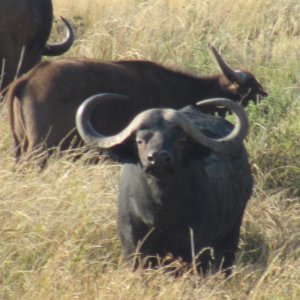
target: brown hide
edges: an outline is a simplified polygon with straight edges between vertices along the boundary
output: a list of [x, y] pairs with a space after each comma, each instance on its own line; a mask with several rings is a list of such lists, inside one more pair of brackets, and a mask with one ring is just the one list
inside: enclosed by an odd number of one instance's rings
[[[42, 55], [59, 55], [67, 51], [73, 42], [74, 37], [69, 23], [63, 19], [69, 31], [69, 37], [62, 43], [50, 45], [46, 45], [51, 29], [53, 16], [51, 0], [0, 0], [0, 91], [3, 89], [18, 76], [28, 71], [41, 60]], [[20, 59], [21, 63], [19, 68]]]
[[[17, 159], [23, 154], [29, 153], [42, 143], [45, 149], [60, 146], [62, 150], [70, 147], [70, 139], [74, 138], [75, 128], [75, 117], [77, 109], [84, 100], [92, 95], [100, 93], [114, 93], [129, 96], [129, 103], [126, 108], [113, 106], [109, 107], [96, 108], [92, 116], [93, 126], [104, 134], [112, 134], [117, 132], [126, 125], [137, 113], [149, 108], [158, 107], [180, 108], [184, 106], [193, 104], [200, 100], [215, 97], [223, 97], [238, 101], [243, 100], [244, 95], [239, 94], [240, 86], [235, 83], [236, 89], [232, 88], [233, 83], [228, 80], [223, 73], [208, 77], [199, 77], [173, 70], [149, 61], [125, 61], [105, 62], [83, 59], [62, 59], [57, 61], [45, 62], [40, 64], [13, 84], [9, 91], [8, 98], [10, 110], [10, 122], [15, 144]], [[251, 90], [255, 96], [262, 94], [263, 89], [252, 74], [246, 71], [251, 80], [243, 84], [242, 89]], [[211, 113], [215, 112], [215, 107], [205, 111]], [[250, 99], [246, 99], [243, 104], [247, 104]]]

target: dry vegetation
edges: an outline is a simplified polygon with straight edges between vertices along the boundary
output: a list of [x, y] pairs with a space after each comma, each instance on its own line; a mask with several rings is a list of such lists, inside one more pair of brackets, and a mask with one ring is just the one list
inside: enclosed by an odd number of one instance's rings
[[214, 73], [216, 69], [206, 49], [207, 41], [212, 42], [231, 63], [251, 69], [269, 91], [269, 96], [261, 105], [248, 107], [248, 111], [252, 127], [246, 143], [250, 154], [256, 182], [254, 193], [246, 212], [241, 235], [240, 251], [232, 278], [226, 280], [219, 274], [202, 278], [187, 272], [182, 278], [175, 278], [163, 270], [131, 272], [123, 259], [116, 230], [116, 205], [119, 166], [106, 163], [90, 166], [85, 165], [82, 160], [72, 162], [66, 158], [51, 160], [47, 169], [41, 174], [33, 163], [18, 165], [14, 164], [5, 106], [0, 108], [1, 129], [0, 149], [0, 299], [121, 299], [128, 300], [168, 299], [256, 299], [300, 299], [300, 103], [299, 83], [300, 79], [300, 4], [298, 0], [211, 0], [205, 1], [193, 0], [127, 1], [117, 0], [55, 0], [56, 15], [68, 16], [76, 26], [77, 38], [75, 45], [68, 56], [85, 56], [108, 60], [122, 58], [144, 58], [202, 73]]

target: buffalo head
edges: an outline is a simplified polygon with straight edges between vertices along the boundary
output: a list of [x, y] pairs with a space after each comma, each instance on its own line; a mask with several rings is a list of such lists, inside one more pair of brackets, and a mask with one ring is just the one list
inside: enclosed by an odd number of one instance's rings
[[174, 168], [176, 163], [184, 160], [184, 152], [190, 143], [197, 144], [214, 151], [221, 152], [229, 151], [237, 145], [240, 145], [247, 134], [248, 126], [247, 118], [244, 111], [240, 105], [228, 99], [218, 98], [201, 101], [197, 102], [198, 107], [209, 105], [223, 106], [235, 115], [237, 121], [233, 130], [227, 135], [221, 138], [214, 139], [206, 135], [188, 118], [180, 111], [167, 108], [154, 109], [150, 109], [140, 113], [122, 130], [118, 134], [111, 136], [105, 136], [94, 129], [89, 120], [92, 112], [96, 106], [107, 105], [113, 101], [118, 100], [121, 102], [127, 101], [125, 97], [121, 95], [109, 94], [99, 94], [93, 96], [88, 99], [79, 107], [76, 118], [76, 122], [79, 133], [83, 139], [87, 144], [100, 149], [117, 149], [125, 145], [135, 143], [139, 159], [142, 166], [147, 170], [152, 170], [157, 168], [166, 167], [171, 170]]
[[211, 52], [215, 59], [218, 66], [222, 72], [229, 81], [229, 85], [228, 89], [230, 89], [235, 93], [242, 96], [240, 102], [244, 107], [247, 106], [249, 101], [251, 100], [256, 103], [263, 97], [269, 96], [268, 94], [252, 73], [246, 70], [236, 70], [229, 66], [218, 52], [215, 47], [209, 44], [209, 48]]

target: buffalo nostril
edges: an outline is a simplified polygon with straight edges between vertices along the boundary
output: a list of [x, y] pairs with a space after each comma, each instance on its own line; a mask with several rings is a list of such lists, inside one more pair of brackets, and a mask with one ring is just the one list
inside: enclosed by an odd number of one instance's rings
[[148, 154], [147, 158], [150, 163], [153, 164], [154, 164], [155, 160], [153, 154], [151, 153], [149, 154]]
[[171, 159], [171, 158], [170, 154], [166, 151], [161, 151], [157, 152], [149, 153], [147, 157], [148, 161], [152, 164], [165, 164], [170, 163]]
[[161, 155], [161, 161], [165, 163], [169, 163], [171, 161], [171, 157], [170, 157], [169, 153], [165, 152], [162, 152]]

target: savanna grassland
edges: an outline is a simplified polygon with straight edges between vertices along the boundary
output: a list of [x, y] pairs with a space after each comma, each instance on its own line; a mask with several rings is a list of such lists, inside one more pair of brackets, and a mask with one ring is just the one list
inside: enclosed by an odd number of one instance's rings
[[63, 15], [71, 20], [76, 29], [76, 40], [73, 48], [65, 55], [73, 57], [84, 56], [103, 60], [126, 59], [148, 59], [198, 74], [212, 74], [218, 71], [207, 49], [207, 43], [212, 42], [231, 66], [250, 68], [270, 94], [260, 105], [247, 107], [251, 128], [246, 142], [255, 179], [255, 188], [245, 214], [241, 235], [240, 248], [232, 278], [226, 280], [219, 274], [202, 278], [189, 272], [176, 279], [162, 269], [132, 272], [123, 259], [116, 227], [116, 201], [118, 190], [119, 165], [106, 162], [95, 165], [86, 165], [83, 160], [72, 161], [66, 157], [59, 159], [52, 158], [44, 171], [40, 172], [35, 163], [15, 164], [8, 124], [6, 107], [1, 105], [0, 115], [0, 299], [74, 299], [133, 300], [248, 299], [293, 300], [300, 299], [300, 51], [300, 2], [296, 0], [207, 0], [162, 0], [158, 1], [118, 0], [54, 0], [55, 16]]

